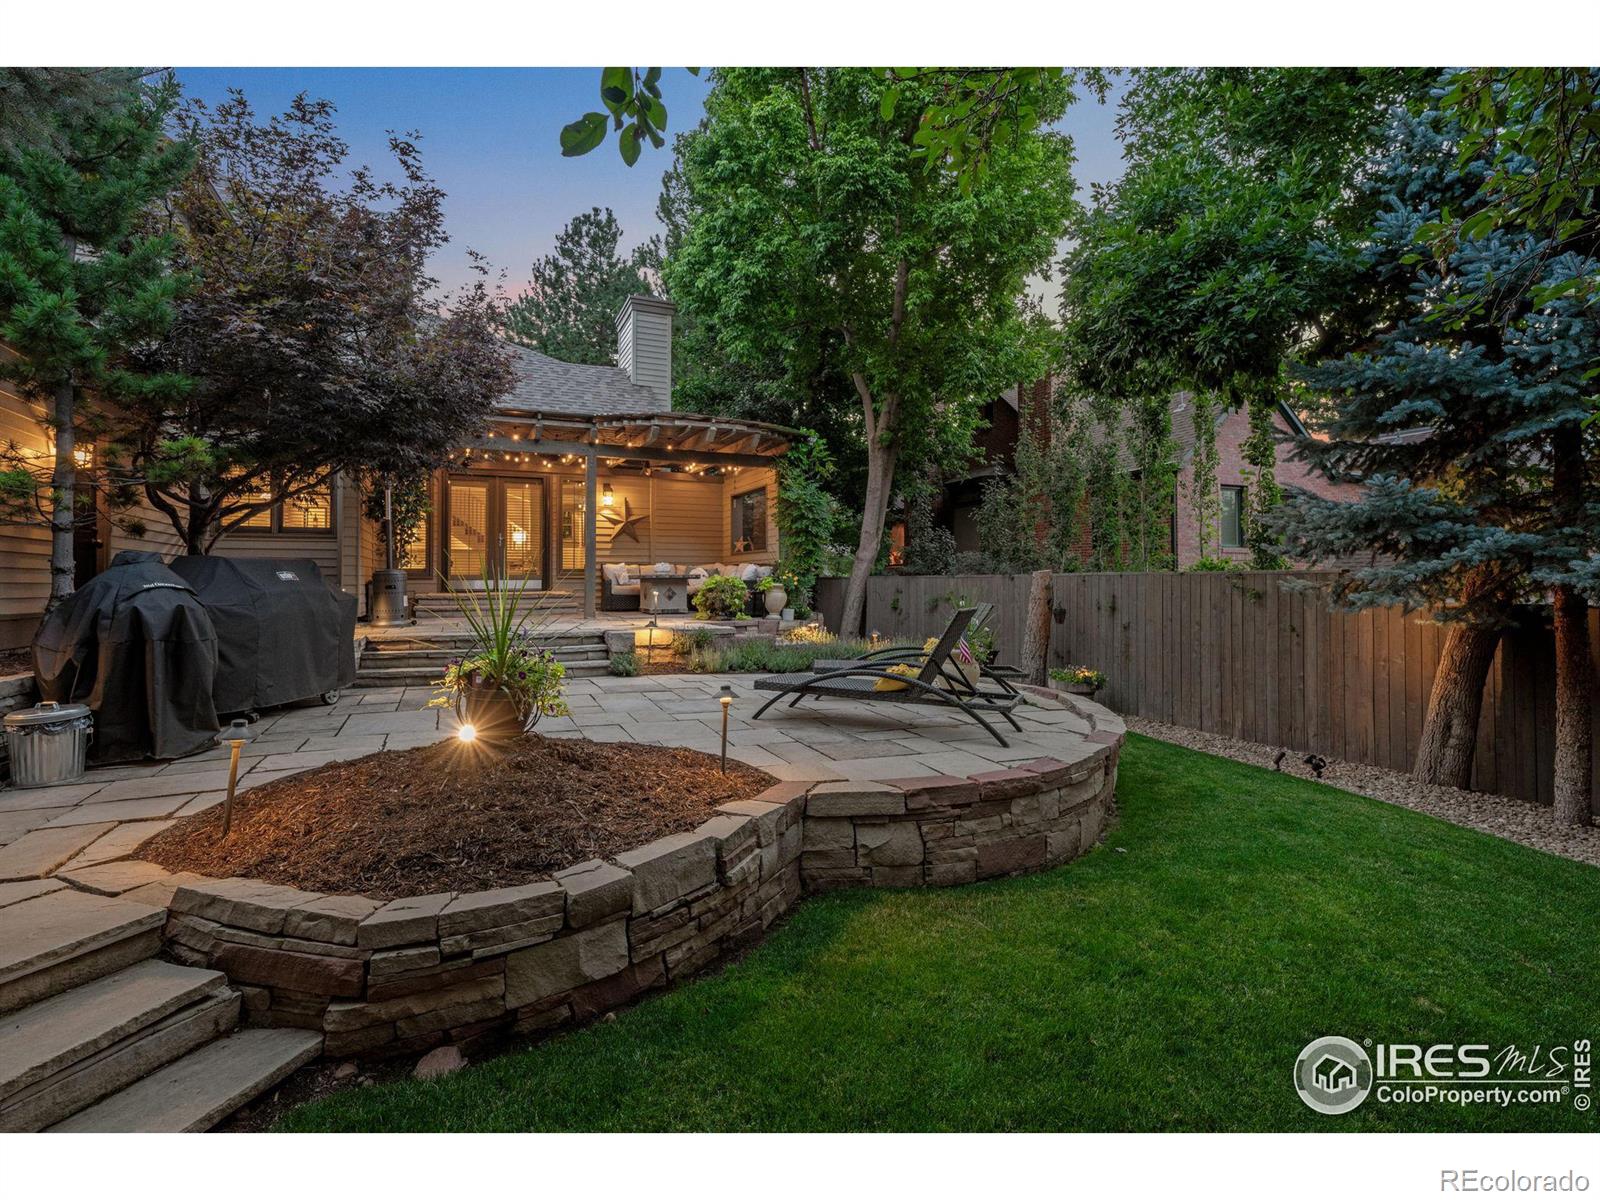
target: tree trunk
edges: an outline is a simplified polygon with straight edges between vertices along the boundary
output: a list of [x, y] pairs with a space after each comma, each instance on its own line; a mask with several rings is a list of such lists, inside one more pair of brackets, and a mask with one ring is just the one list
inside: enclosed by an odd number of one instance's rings
[[[1592, 706], [1595, 687], [1589, 649], [1587, 599], [1570, 585], [1557, 585], [1553, 593], [1554, 646], [1556, 663], [1556, 719], [1553, 776], [1553, 816], [1558, 823], [1583, 826], [1590, 824], [1592, 777]], [[1589, 475], [1584, 452], [1583, 430], [1575, 420], [1555, 429], [1551, 444], [1551, 482], [1557, 508], [1555, 517], [1566, 530], [1584, 529]]]
[[46, 611], [52, 610], [75, 591], [76, 464], [75, 459], [75, 387], [69, 378], [56, 388], [53, 405], [52, 420], [55, 427], [55, 454], [52, 471], [50, 590]]
[[1553, 778], [1553, 816], [1558, 823], [1583, 826], [1590, 824], [1593, 778], [1592, 751], [1592, 709], [1595, 687], [1588, 632], [1588, 606], [1584, 597], [1570, 586], [1560, 586], [1554, 593], [1554, 631], [1556, 670], [1556, 721]]
[[1046, 682], [1052, 599], [1052, 576], [1050, 570], [1032, 572], [1027, 603], [1024, 639], [1020, 667], [1029, 682], [1042, 687]]
[[1461, 622], [1450, 625], [1441, 654], [1418, 747], [1413, 775], [1419, 782], [1465, 789], [1469, 788], [1484, 687], [1500, 638], [1500, 630]]
[[894, 449], [869, 441], [867, 452], [868, 470], [860, 537], [847, 583], [839, 631], [844, 637], [862, 634], [867, 581], [880, 553], [895, 470], [896, 456]]

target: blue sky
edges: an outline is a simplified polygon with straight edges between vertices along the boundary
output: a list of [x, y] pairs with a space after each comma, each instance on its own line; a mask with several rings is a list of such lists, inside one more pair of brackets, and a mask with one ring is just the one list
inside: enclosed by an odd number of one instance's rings
[[[660, 229], [653, 211], [670, 154], [647, 149], [633, 169], [626, 166], [610, 143], [582, 158], [562, 159], [558, 145], [559, 128], [583, 112], [598, 108], [598, 69], [423, 68], [419, 69], [181, 68], [177, 73], [187, 92], [209, 102], [222, 100], [230, 87], [241, 88], [260, 114], [282, 110], [299, 90], [336, 103], [338, 128], [356, 162], [386, 163], [385, 133], [389, 129], [421, 132], [424, 163], [447, 193], [445, 216], [451, 243], [437, 255], [432, 269], [447, 288], [467, 279], [466, 248], [485, 253], [513, 292], [526, 280], [530, 263], [549, 250], [559, 229], [574, 215], [594, 205], [613, 209], [630, 247]], [[1081, 187], [1115, 177], [1120, 172], [1119, 149], [1113, 136], [1114, 106], [1083, 99], [1070, 110], [1062, 128], [1073, 135], [1079, 160], [1076, 176]], [[702, 116], [706, 81], [678, 68], [663, 76], [664, 97], [674, 131], [689, 127]]]

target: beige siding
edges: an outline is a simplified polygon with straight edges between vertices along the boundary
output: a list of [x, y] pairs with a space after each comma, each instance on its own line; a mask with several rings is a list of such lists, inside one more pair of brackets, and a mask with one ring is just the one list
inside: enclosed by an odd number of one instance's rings
[[775, 564], [780, 556], [779, 540], [776, 520], [777, 506], [777, 478], [775, 470], [769, 467], [746, 468], [734, 470], [723, 477], [721, 512], [721, 552], [725, 555], [732, 555], [732, 498], [758, 487], [764, 487], [767, 494], [767, 550], [760, 552], [745, 552], [739, 559], [760, 564]]
[[108, 537], [104, 562], [107, 566], [116, 553], [125, 550], [151, 551], [170, 558], [182, 553], [182, 540], [167, 515], [155, 508], [142, 493], [134, 504], [112, 515], [112, 527]]
[[[0, 649], [27, 646], [49, 595], [50, 531], [41, 526], [0, 524]], [[42, 410], [17, 395], [8, 384], [0, 383], [0, 444], [15, 444], [20, 451], [47, 456], [53, 443], [42, 421]]]

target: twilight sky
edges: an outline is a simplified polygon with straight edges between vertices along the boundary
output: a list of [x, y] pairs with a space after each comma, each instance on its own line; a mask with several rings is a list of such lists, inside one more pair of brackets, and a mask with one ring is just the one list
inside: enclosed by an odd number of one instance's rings
[[[252, 68], [179, 68], [177, 73], [187, 93], [211, 102], [223, 99], [229, 87], [241, 87], [260, 115], [282, 110], [297, 91], [330, 99], [338, 106], [337, 124], [355, 162], [387, 163], [386, 130], [420, 131], [424, 163], [446, 192], [445, 215], [451, 242], [435, 258], [433, 270], [447, 289], [467, 279], [465, 250], [469, 247], [487, 255], [496, 270], [505, 269], [508, 290], [519, 291], [535, 258], [547, 252], [568, 218], [594, 205], [614, 210], [629, 248], [659, 230], [653, 211], [671, 151], [647, 148], [633, 169], [624, 165], [611, 141], [585, 157], [562, 159], [558, 144], [559, 128], [585, 111], [600, 109], [597, 69], [420, 68], [282, 69]], [[1113, 129], [1116, 96], [1105, 106], [1083, 99], [1070, 109], [1062, 127], [1074, 137], [1081, 198], [1089, 183], [1107, 181], [1120, 173], [1120, 156]], [[663, 94], [674, 132], [691, 126], [702, 116], [707, 82], [678, 68], [663, 75]]]

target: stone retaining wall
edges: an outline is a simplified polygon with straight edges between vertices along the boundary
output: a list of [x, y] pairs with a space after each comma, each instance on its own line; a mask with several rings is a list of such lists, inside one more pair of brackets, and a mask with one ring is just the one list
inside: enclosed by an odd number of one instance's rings
[[780, 783], [753, 799], [730, 803], [692, 832], [663, 838], [607, 861], [587, 861], [543, 882], [483, 892], [412, 897], [383, 903], [356, 896], [325, 896], [243, 879], [200, 881], [176, 889], [166, 928], [167, 951], [179, 961], [223, 970], [244, 995], [247, 1022], [322, 1030], [327, 1055], [415, 1053], [445, 1041], [469, 1044], [486, 1037], [546, 1030], [603, 1014], [654, 988], [685, 978], [759, 940], [765, 930], [809, 892], [848, 886], [941, 886], [1022, 873], [1071, 860], [1098, 840], [1114, 788], [1122, 735], [1120, 720], [1105, 714], [1076, 762], [1038, 759], [1007, 770], [963, 779], [941, 776], [870, 783]]

